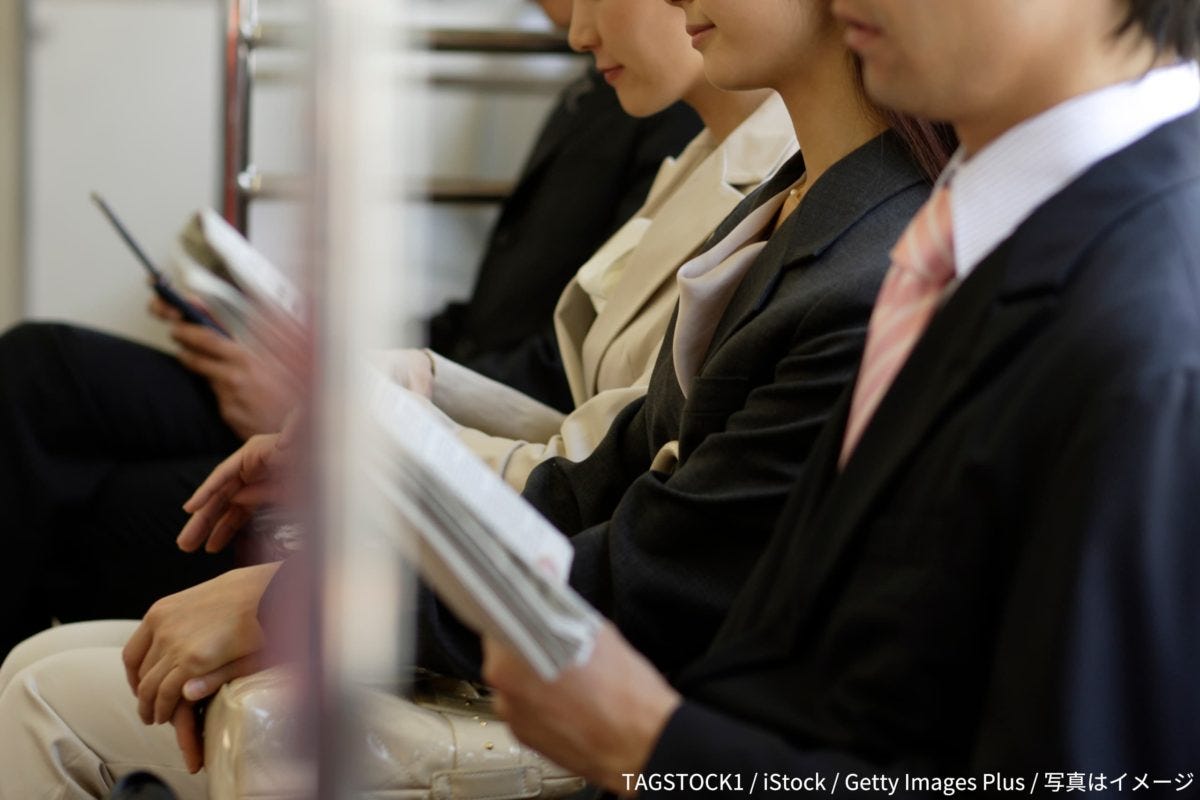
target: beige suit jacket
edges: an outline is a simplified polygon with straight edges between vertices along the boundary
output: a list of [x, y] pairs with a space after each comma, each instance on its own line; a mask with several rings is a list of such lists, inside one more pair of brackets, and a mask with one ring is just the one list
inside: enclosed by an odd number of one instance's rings
[[555, 313], [556, 332], [576, 410], [565, 416], [520, 393], [434, 354], [435, 378], [432, 401], [455, 424], [459, 437], [519, 491], [536, 465], [556, 455], [580, 461], [591, 453], [621, 409], [643, 395], [678, 296], [675, 273], [747, 194], [771, 176], [797, 149], [790, 120], [780, 98], [773, 96], [717, 147], [705, 130], [675, 159], [666, 160], [641, 211], [599, 251], [588, 268], [607, 268], [595, 259], [622, 261], [620, 276], [599, 314], [591, 297], [576, 277], [563, 292]]

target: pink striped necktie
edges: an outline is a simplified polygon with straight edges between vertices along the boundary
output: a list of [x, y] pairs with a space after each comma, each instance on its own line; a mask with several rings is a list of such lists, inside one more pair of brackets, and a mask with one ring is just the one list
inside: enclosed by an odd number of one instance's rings
[[943, 187], [936, 190], [910, 223], [891, 253], [892, 261], [870, 319], [866, 348], [855, 388], [838, 467], [844, 467], [876, 409], [934, 313], [943, 291], [955, 273], [949, 189]]

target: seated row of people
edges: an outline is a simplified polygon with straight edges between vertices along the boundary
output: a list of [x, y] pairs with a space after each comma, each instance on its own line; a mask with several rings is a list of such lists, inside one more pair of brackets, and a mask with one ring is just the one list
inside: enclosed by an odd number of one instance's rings
[[[650, 114], [682, 98], [707, 125], [680, 160], [666, 166], [642, 210], [599, 250], [560, 299], [557, 323], [576, 410], [563, 417], [436, 354], [394, 354], [392, 368], [456, 422], [463, 437], [573, 541], [572, 585], [610, 620], [588, 663], [546, 683], [499, 642], [481, 642], [424, 589], [417, 601], [418, 664], [492, 683], [517, 736], [612, 792], [653, 794], [662, 784], [629, 780], [638, 774], [830, 774], [1020, 775], [1056, 770], [1182, 774], [1200, 756], [1199, 695], [1187, 685], [1200, 659], [1188, 567], [1198, 562], [1193, 476], [1200, 460], [1200, 243], [1194, 222], [1200, 209], [1200, 0], [1065, 0], [1052, 6], [986, 0], [573, 0], [570, 43], [590, 54], [629, 112]], [[233, 570], [158, 601], [141, 622], [66, 625], [21, 644], [0, 672], [0, 798], [66, 787], [65, 797], [101, 797], [116, 769], [138, 764], [158, 771], [184, 796], [204, 796], [191, 704], [256, 667], [266, 639], [258, 611], [306, 573], [297, 558]], [[278, 450], [276, 437], [256, 437], [219, 467], [193, 502], [181, 545], [222, 544], [224, 521], [250, 512], [230, 493]], [[169, 731], [141, 724], [173, 721], [180, 748]]]
[[[278, 431], [295, 398], [295, 388], [252, 351], [201, 326], [182, 323], [165, 304], [152, 303], [152, 312], [171, 322], [171, 335], [180, 347], [177, 357], [92, 330], [57, 324], [25, 323], [0, 336], [0, 503], [13, 510], [8, 560], [0, 568], [0, 655], [53, 621], [141, 617], [154, 600], [223, 573], [238, 563], [231, 552], [197, 557], [180, 552], [174, 540], [188, 517], [179, 509], [207, 474], [252, 435]], [[470, 302], [452, 304], [429, 322], [429, 340], [478, 374], [520, 388], [533, 399], [556, 409], [571, 405], [570, 393], [553, 338], [553, 310], [560, 293], [581, 265], [641, 207], [664, 158], [677, 154], [701, 130], [701, 121], [687, 104], [662, 102], [659, 113], [626, 114], [612, 89], [594, 69], [566, 88], [549, 117], [487, 244]], [[570, 0], [542, 0], [548, 17], [562, 23], [570, 20]]]

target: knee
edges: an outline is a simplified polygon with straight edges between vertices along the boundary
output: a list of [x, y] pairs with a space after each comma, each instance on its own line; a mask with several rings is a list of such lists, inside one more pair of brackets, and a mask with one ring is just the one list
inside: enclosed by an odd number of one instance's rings
[[9, 357], [41, 352], [61, 337], [63, 331], [67, 326], [61, 323], [37, 322], [26, 321], [16, 324], [0, 335], [0, 356]]
[[42, 643], [48, 634], [44, 632], [23, 641], [11, 650], [0, 666], [0, 695], [3, 695], [7, 687], [13, 683], [17, 674], [40, 659], [47, 651]]
[[61, 340], [68, 326], [60, 323], [32, 322], [21, 322], [0, 335], [0, 388], [11, 385], [14, 378], [24, 373], [36, 374], [39, 366], [44, 364], [47, 358], [57, 351]]
[[55, 626], [28, 638], [13, 648], [0, 667], [0, 694], [14, 680], [19, 672], [32, 665], [49, 657], [91, 648], [111, 648], [117, 652], [124, 645], [137, 629], [139, 623], [134, 620], [100, 620]]
[[70, 395], [63, 381], [71, 374], [73, 362], [79, 358], [75, 342], [78, 337], [78, 329], [64, 323], [25, 322], [12, 327], [0, 337], [0, 413], [9, 425], [18, 424], [29, 414], [39, 414], [42, 408]]

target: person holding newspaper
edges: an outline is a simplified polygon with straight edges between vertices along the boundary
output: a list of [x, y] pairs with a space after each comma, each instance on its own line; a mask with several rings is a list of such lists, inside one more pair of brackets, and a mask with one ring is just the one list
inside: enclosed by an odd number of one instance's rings
[[[181, 552], [173, 542], [186, 517], [178, 507], [216, 465], [253, 434], [277, 431], [296, 394], [250, 349], [201, 326], [186, 323], [156, 302], [150, 312], [165, 319], [179, 350], [173, 355], [95, 330], [60, 323], [24, 322], [0, 335], [0, 499], [14, 516], [0, 588], [0, 654], [57, 619], [61, 621], [142, 615], [155, 599], [225, 572], [236, 563], [232, 552], [200, 556]], [[556, 297], [580, 264], [639, 208], [664, 157], [676, 155], [701, 127], [693, 111], [681, 104], [642, 120], [624, 114], [609, 86], [594, 72], [565, 90], [544, 128], [483, 254], [477, 296], [448, 310], [433, 324], [439, 346], [471, 354], [467, 361], [494, 379], [554, 384], [553, 397], [569, 396], [557, 357], [541, 358]], [[562, 23], [563, 2], [546, 2], [547, 13]], [[578, 203], [562, 203], [561, 194], [573, 187]]]
[[[547, 682], [503, 644], [489, 641], [484, 675], [498, 691], [498, 707], [520, 739], [615, 793], [646, 798], [672, 795], [666, 777], [727, 776], [737, 783], [704, 794], [731, 797], [814, 786], [872, 796], [1044, 796], [1080, 779], [1113, 792], [1124, 786], [1184, 796], [1200, 760], [1199, 599], [1192, 570], [1200, 561], [1200, 226], [1200, 3], [1195, 0], [1062, 0], [1053, 4], [991, 0], [837, 0], [835, 7], [874, 97], [900, 108], [953, 121], [964, 145], [894, 253], [895, 264], [878, 302], [858, 380], [822, 433], [807, 478], [797, 485], [770, 543], [706, 654], [668, 681], [612, 627], [601, 633], [589, 663]], [[706, 56], [733, 39], [748, 0], [682, 0], [693, 25], [715, 25]], [[894, 322], [904, 308], [916, 325]]]

